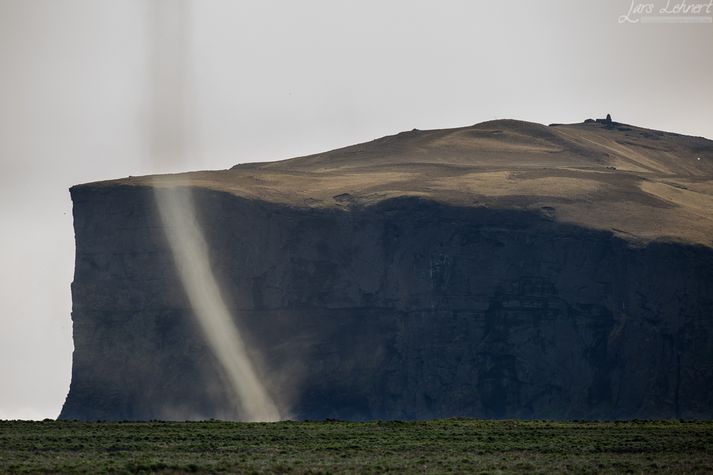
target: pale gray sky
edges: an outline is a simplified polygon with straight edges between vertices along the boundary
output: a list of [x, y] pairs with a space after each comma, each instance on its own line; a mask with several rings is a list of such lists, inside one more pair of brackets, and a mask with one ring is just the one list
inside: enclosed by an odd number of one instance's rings
[[[629, 11], [631, 0], [476, 1], [472, 0], [407, 1], [79, 0], [0, 0], [0, 300], [0, 419], [57, 417], [70, 381], [72, 344], [70, 312], [74, 249], [69, 187], [76, 183], [150, 173], [225, 168], [239, 162], [281, 159], [330, 149], [405, 130], [461, 126], [497, 118], [514, 118], [544, 123], [577, 121], [611, 113], [614, 119], [648, 127], [713, 138], [713, 23], [619, 24], [618, 18]], [[179, 142], [160, 138], [178, 130], [184, 135]], [[165, 31], [182, 31], [181, 35], [165, 37]]]

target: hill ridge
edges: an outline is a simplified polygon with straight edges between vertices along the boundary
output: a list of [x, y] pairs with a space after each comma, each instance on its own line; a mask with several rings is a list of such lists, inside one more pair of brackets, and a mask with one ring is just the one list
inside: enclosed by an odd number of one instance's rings
[[[120, 185], [143, 186], [189, 186], [223, 191], [244, 197], [295, 207], [344, 209], [349, 206], [374, 204], [389, 198], [411, 196], [459, 206], [476, 206], [539, 211], [544, 208], [555, 210], [556, 219], [594, 229], [609, 230], [626, 239], [683, 241], [713, 247], [713, 141], [703, 138], [675, 134], [602, 119], [573, 124], [546, 125], [512, 119], [500, 119], [457, 128], [407, 131], [328, 151], [279, 161], [241, 164], [226, 170], [126, 178], [83, 185], [95, 187]], [[342, 195], [350, 195], [350, 201], [335, 198]]]

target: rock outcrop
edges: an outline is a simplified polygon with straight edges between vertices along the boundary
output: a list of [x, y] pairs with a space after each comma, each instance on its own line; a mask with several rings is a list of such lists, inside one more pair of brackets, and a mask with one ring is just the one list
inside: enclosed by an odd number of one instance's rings
[[624, 418], [709, 418], [713, 416], [713, 211], [713, 142], [614, 123], [613, 129], [598, 123], [546, 126], [513, 121], [496, 121], [460, 129], [409, 132], [318, 155], [271, 163], [240, 165], [231, 170], [117, 180], [72, 187], [77, 250], [72, 313], [75, 347], [71, 388], [60, 417], [66, 419], [169, 419], [240, 418], [220, 368], [193, 320], [192, 311], [178, 279], [152, 195], [153, 186], [190, 187], [210, 253], [210, 261], [234, 317], [247, 338], [259, 373], [290, 418], [397, 419], [446, 417], [607, 419]]

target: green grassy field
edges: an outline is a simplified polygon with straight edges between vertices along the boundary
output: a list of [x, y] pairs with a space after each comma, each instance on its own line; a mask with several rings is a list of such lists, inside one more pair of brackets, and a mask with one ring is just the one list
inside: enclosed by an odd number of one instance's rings
[[166, 423], [0, 422], [0, 472], [211, 472], [324, 473], [405, 472], [534, 473], [568, 472], [582, 473], [713, 473], [713, 422], [569, 422], [441, 420], [418, 422], [286, 422], [267, 424], [216, 422]]

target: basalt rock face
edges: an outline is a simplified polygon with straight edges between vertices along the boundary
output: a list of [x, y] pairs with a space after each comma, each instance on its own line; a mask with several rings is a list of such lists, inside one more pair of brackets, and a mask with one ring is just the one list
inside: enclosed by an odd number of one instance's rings
[[[703, 243], [678, 239], [637, 239], [620, 229], [603, 229], [557, 216], [560, 209], [586, 199], [554, 189], [546, 198], [511, 194], [494, 203], [481, 193], [468, 203], [419, 194], [389, 193], [381, 199], [366, 199], [361, 185], [342, 186], [329, 205], [296, 205], [294, 201], [257, 196], [200, 183], [170, 183], [190, 187], [210, 253], [211, 265], [234, 317], [249, 342], [259, 374], [294, 419], [399, 419], [452, 417], [519, 418], [709, 418], [713, 416], [713, 249]], [[240, 418], [216, 361], [194, 322], [191, 308], [178, 279], [152, 194], [146, 183], [113, 182], [72, 188], [77, 248], [75, 278], [72, 288], [75, 349], [71, 389], [60, 417], [67, 419], [169, 419]], [[675, 204], [646, 201], [643, 195], [630, 201], [658, 207], [662, 217]], [[603, 162], [596, 173], [615, 173]], [[261, 186], [273, 179], [265, 173]], [[571, 179], [559, 169], [554, 175]]]

